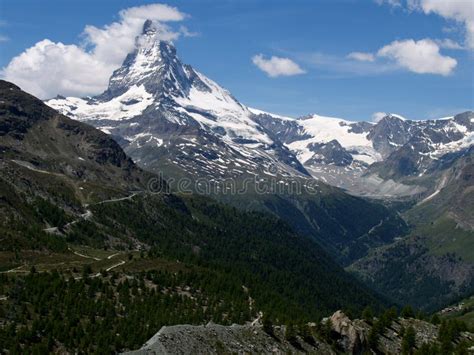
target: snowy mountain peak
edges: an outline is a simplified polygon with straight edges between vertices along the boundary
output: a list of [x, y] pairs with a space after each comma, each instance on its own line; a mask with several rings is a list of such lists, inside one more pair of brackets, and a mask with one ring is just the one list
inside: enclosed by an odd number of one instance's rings
[[134, 51], [127, 55], [122, 65], [119, 69], [115, 70], [110, 79], [108, 88], [101, 98], [107, 100], [118, 95], [122, 94], [134, 85], [144, 85], [147, 91], [157, 96], [166, 93], [170, 93], [179, 96], [185, 96], [190, 87], [190, 73], [185, 68], [177, 56], [175, 47], [169, 42], [160, 40], [159, 31], [151, 21], [146, 21], [144, 25], [142, 34], [136, 38]]
[[158, 47], [164, 57], [172, 57], [172, 58], [176, 56], [176, 50], [174, 46], [171, 42], [163, 40], [162, 37], [162, 33], [159, 24], [151, 20], [146, 20], [143, 26], [142, 31], [140, 35], [136, 37], [135, 42], [135, 48], [148, 47], [149, 49], [153, 47]]
[[148, 168], [160, 167], [162, 157], [169, 157], [165, 164], [171, 164], [190, 174], [205, 174], [215, 176], [231, 176], [264, 170], [287, 174], [309, 175], [296, 158], [283, 144], [271, 137], [253, 118], [253, 114], [225, 89], [191, 67], [181, 62], [172, 43], [160, 39], [160, 25], [146, 20], [142, 32], [136, 39], [134, 50], [126, 56], [121, 67], [113, 72], [107, 90], [101, 95], [87, 99], [59, 97], [48, 101], [49, 105], [74, 118], [87, 121], [107, 133], [119, 138], [125, 149], [137, 162]]
[[386, 119], [388, 120], [393, 119], [402, 121], [406, 121], [406, 118], [398, 114], [392, 113], [387, 113], [387, 115], [381, 119]]

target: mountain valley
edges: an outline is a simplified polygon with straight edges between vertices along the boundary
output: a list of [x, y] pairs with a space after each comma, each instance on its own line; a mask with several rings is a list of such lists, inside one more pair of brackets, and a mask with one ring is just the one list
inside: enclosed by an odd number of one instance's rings
[[[146, 20], [132, 50], [111, 76], [106, 91], [93, 97], [57, 97], [42, 101], [10, 82], [0, 79], [0, 353], [117, 353], [190, 352], [200, 342], [201, 352], [354, 353], [401, 353], [410, 337], [409, 353], [438, 354], [472, 351], [474, 340], [469, 304], [474, 292], [474, 111], [468, 111], [438, 119], [412, 120], [389, 112], [376, 122], [354, 121], [315, 114], [291, 118], [244, 105], [227, 90], [178, 58], [173, 42], [162, 40], [162, 29], [156, 21]], [[443, 308], [467, 298], [467, 312], [446, 316]]]
[[[174, 182], [187, 178], [192, 182], [190, 191], [212, 196], [223, 202], [248, 211], [270, 212], [288, 223], [299, 233], [313, 238], [343, 266], [356, 273], [382, 293], [391, 294], [397, 289], [397, 302], [414, 304], [433, 309], [456, 297], [472, 293], [473, 266], [471, 257], [464, 250], [472, 241], [472, 147], [474, 116], [472, 111], [436, 120], [409, 120], [395, 114], [388, 114], [377, 122], [356, 122], [330, 117], [311, 115], [295, 119], [269, 113], [243, 105], [227, 91], [188, 65], [181, 63], [172, 44], [155, 39], [157, 34], [152, 22], [147, 22], [136, 40], [136, 48], [110, 78], [109, 87], [103, 94], [86, 99], [58, 97], [47, 101], [48, 105], [76, 119], [93, 125], [114, 137], [140, 167], [164, 176], [174, 188], [180, 189]], [[415, 303], [433, 282], [439, 284], [445, 295], [443, 301]], [[420, 281], [410, 282], [392, 273], [392, 269], [405, 270], [420, 269]], [[259, 186], [274, 183], [282, 190], [260, 193]], [[295, 181], [298, 186], [312, 187], [295, 194], [289, 188]], [[439, 272], [444, 268], [452, 272]]]

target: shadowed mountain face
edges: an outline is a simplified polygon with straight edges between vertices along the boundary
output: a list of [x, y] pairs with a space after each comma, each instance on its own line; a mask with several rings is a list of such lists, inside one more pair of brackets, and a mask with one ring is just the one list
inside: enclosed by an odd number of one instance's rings
[[409, 303], [421, 308], [432, 310], [442, 306], [459, 297], [471, 295], [474, 291], [474, 153], [473, 147], [461, 153], [457, 153], [447, 165], [447, 159], [438, 162], [444, 164], [443, 169], [433, 173], [439, 183], [433, 193], [419, 201], [416, 205], [404, 213], [404, 218], [412, 227], [411, 232], [405, 237], [386, 247], [374, 250], [367, 256], [354, 263], [351, 268], [382, 293], [389, 294], [399, 302]]
[[33, 247], [46, 250], [54, 245], [62, 251], [65, 247], [65, 238], [50, 237], [44, 230], [55, 233], [75, 221], [90, 217], [89, 205], [103, 201], [124, 198], [137, 192], [146, 190], [149, 181], [153, 181], [154, 185], [163, 187], [163, 181], [137, 167], [110, 136], [88, 125], [68, 118], [47, 106], [40, 100], [24, 92], [12, 83], [0, 80], [0, 231], [5, 237], [2, 243], [2, 250], [11, 250], [18, 252]]
[[97, 199], [119, 194], [126, 194], [130, 191], [143, 189], [146, 185], [149, 174], [144, 172], [133, 163], [116, 142], [107, 135], [86, 124], [68, 118], [47, 106], [40, 100], [26, 93], [11, 83], [0, 81], [0, 135], [1, 139], [0, 150], [0, 159], [2, 166], [0, 175], [3, 183], [16, 185], [12, 192], [25, 192], [35, 185], [38, 189], [35, 193], [48, 193], [45, 183], [54, 190], [53, 186], [58, 185], [71, 192], [67, 197], [81, 205]]

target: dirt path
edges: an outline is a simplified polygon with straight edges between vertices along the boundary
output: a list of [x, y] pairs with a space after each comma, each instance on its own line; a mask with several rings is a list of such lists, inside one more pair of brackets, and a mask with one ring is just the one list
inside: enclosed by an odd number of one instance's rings
[[93, 204], [96, 205], [102, 204], [106, 203], [117, 202], [128, 200], [130, 200], [134, 197], [140, 193], [141, 192], [136, 192], [128, 196], [120, 198], [111, 199], [102, 201]]
[[102, 259], [95, 257], [85, 255], [73, 250], [70, 248], [67, 249], [72, 252], [72, 253], [81, 257], [86, 258], [92, 259], [96, 261], [98, 261], [102, 260]]
[[20, 270], [19, 269], [25, 266], [23, 265], [17, 267], [16, 268], [5, 271], [0, 272], [1, 273], [26, 273], [30, 271]]
[[45, 174], [54, 175], [63, 177], [64, 175], [43, 170], [35, 168], [31, 163], [23, 161], [17, 160], [10, 160], [15, 163], [17, 163], [16, 164], [33, 171]]
[[[107, 272], [108, 272], [113, 269], [122, 265], [126, 264], [126, 261], [122, 260], [120, 262], [109, 267], [104, 270]], [[97, 272], [97, 273], [91, 276], [88, 277], [93, 278], [99, 277], [101, 276], [101, 272]], [[73, 278], [75, 279], [73, 280], [79, 280], [83, 278], [82, 276], [78, 276]]]
[[107, 272], [117, 267], [125, 264], [126, 262], [122, 260], [123, 261], [121, 261], [118, 263], [106, 269]]
[[[67, 228], [77, 223], [82, 220], [88, 220], [92, 218], [93, 214], [91, 210], [86, 210], [86, 212], [73, 221], [66, 224], [63, 228]], [[106, 200], [95, 203], [92, 205], [97, 205], [107, 203], [119, 202], [121, 201], [130, 200], [141, 192], [136, 192], [126, 197], [125, 197]], [[49, 228], [42, 229], [48, 233], [57, 233], [59, 229], [57, 228], [59, 227], [49, 227]], [[83, 207], [88, 207], [89, 205], [87, 204]]]

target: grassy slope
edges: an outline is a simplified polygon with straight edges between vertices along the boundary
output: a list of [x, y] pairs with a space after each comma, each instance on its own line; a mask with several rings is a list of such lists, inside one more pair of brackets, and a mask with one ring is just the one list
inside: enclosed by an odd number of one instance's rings
[[[33, 218], [29, 220], [30, 227], [37, 226], [33, 231], [18, 230], [9, 236], [9, 242], [2, 245], [4, 252], [9, 256], [1, 266], [4, 271], [26, 264], [18, 271], [27, 271], [31, 265], [36, 265], [40, 271], [47, 269], [47, 264], [54, 268], [70, 270], [75, 265], [79, 266], [85, 262], [91, 262], [94, 272], [113, 266], [104, 256], [117, 252], [122, 255], [127, 250], [148, 249], [153, 258], [157, 257], [166, 260], [178, 260], [183, 263], [230, 274], [249, 289], [259, 308], [282, 319], [296, 317], [315, 319], [336, 309], [343, 308], [358, 314], [367, 304], [381, 305], [379, 297], [368, 291], [347, 274], [311, 239], [295, 235], [285, 223], [261, 213], [245, 213], [201, 197], [166, 195], [139, 195], [130, 200], [87, 206], [93, 213], [92, 219], [80, 221], [62, 231], [63, 236], [50, 235], [41, 231], [42, 218]], [[94, 249], [107, 247], [111, 251], [90, 254], [84, 245], [90, 245]], [[77, 253], [101, 259], [96, 262], [92, 259], [82, 258], [68, 249], [72, 244]], [[137, 263], [133, 268], [138, 271], [140, 267], [147, 268], [147, 263]], [[56, 252], [56, 256], [51, 258], [51, 251]], [[42, 242], [49, 239], [49, 244]]]

